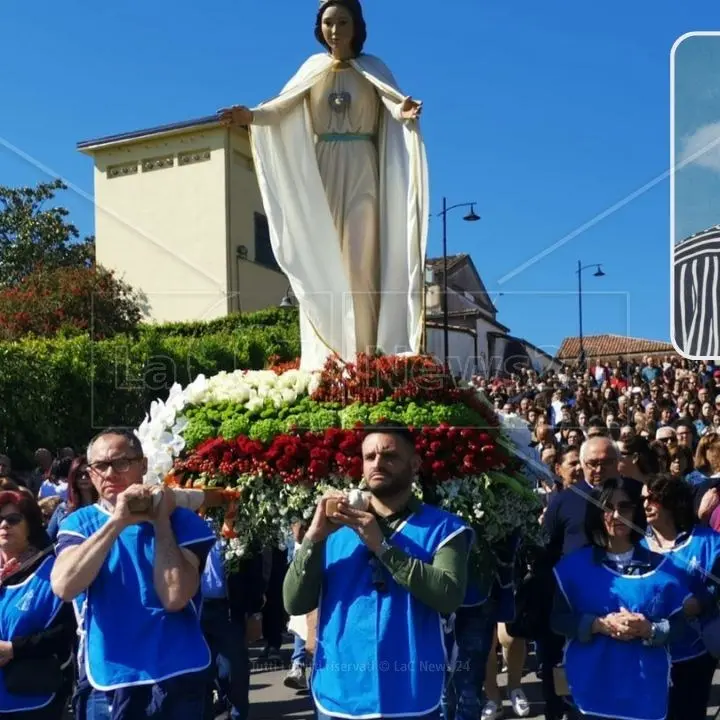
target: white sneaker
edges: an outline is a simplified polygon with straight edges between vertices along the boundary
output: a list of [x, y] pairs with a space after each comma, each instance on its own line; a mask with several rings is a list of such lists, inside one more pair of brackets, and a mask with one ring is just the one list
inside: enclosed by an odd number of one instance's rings
[[529, 715], [530, 711], [530, 705], [524, 692], [520, 689], [516, 689], [510, 692], [509, 698], [514, 714], [518, 717], [525, 717]]
[[308, 685], [305, 672], [305, 668], [301, 665], [297, 663], [292, 666], [292, 667], [284, 679], [283, 683], [285, 687], [297, 690], [308, 690]]
[[481, 720], [501, 720], [503, 713], [502, 708], [492, 701], [488, 701], [484, 706], [481, 713]]

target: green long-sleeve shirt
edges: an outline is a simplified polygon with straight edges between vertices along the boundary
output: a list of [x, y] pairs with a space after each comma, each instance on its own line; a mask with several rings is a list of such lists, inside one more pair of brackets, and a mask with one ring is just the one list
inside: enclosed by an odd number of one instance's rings
[[[421, 602], [442, 614], [451, 614], [459, 607], [465, 596], [468, 571], [469, 533], [462, 533], [452, 538], [435, 553], [430, 564], [409, 555], [400, 548], [392, 546], [391, 535], [410, 515], [420, 509], [421, 502], [412, 496], [404, 510], [385, 518], [377, 517], [378, 523], [391, 548], [381, 555], [381, 561], [396, 582], [406, 589]], [[285, 608], [290, 615], [304, 615], [318, 607], [323, 578], [324, 541], [315, 543], [306, 538], [297, 552], [286, 574], [283, 590]]]

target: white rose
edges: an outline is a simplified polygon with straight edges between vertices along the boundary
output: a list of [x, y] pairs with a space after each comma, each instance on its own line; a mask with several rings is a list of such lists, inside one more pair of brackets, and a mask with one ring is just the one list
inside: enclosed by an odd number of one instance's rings
[[183, 394], [188, 405], [199, 405], [205, 403], [209, 390], [209, 382], [205, 376], [201, 374], [196, 377], [195, 380], [186, 387]]
[[259, 397], [254, 397], [249, 400], [245, 403], [245, 407], [248, 411], [252, 412], [256, 412], [262, 409], [264, 405], [264, 401]]

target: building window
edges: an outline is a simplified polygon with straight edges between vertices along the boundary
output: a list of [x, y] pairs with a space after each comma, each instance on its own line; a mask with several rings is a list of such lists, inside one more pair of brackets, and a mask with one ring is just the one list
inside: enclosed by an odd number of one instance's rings
[[254, 218], [255, 256], [255, 262], [276, 270], [280, 269], [278, 265], [272, 249], [268, 222], [265, 215], [255, 212]]

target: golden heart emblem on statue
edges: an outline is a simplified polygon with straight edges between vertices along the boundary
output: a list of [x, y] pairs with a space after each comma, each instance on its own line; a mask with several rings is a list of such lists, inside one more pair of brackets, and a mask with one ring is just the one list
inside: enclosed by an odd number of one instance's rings
[[335, 112], [342, 112], [347, 110], [351, 103], [351, 94], [345, 91], [340, 92], [333, 92], [329, 94], [328, 99], [331, 109]]

